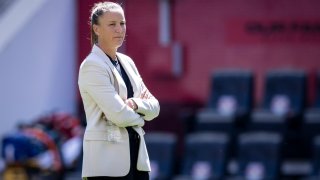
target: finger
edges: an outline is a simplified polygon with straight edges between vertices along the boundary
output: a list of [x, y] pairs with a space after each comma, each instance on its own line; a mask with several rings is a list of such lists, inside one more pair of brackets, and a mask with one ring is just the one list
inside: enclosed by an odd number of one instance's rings
[[147, 90], [144, 90], [141, 95], [141, 99], [144, 99], [146, 96]]
[[127, 105], [131, 108], [133, 108], [133, 106], [130, 99], [129, 99], [125, 101], [126, 105]]
[[149, 99], [153, 96], [152, 95], [148, 89], [146, 98]]

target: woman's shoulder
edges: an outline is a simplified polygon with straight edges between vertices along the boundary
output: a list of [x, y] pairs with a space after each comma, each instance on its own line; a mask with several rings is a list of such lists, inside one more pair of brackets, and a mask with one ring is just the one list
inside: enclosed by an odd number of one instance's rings
[[101, 67], [105, 66], [105, 64], [103, 60], [101, 60], [101, 58], [94, 53], [90, 53], [83, 61], [80, 66], [80, 68], [82, 68], [86, 66], [92, 66], [90, 65], [97, 66], [103, 66]]
[[95, 53], [91, 52], [83, 61], [83, 63], [90, 64], [94, 64], [101, 65], [105, 64], [103, 59]]

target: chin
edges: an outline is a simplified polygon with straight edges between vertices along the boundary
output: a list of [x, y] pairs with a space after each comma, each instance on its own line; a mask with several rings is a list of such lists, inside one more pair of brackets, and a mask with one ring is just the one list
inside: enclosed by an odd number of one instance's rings
[[117, 44], [116, 47], [117, 48], [121, 47], [123, 43], [119, 44]]

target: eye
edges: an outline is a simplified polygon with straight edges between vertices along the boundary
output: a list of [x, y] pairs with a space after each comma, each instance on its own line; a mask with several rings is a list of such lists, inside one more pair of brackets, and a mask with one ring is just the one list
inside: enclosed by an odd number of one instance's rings
[[111, 24], [108, 25], [110, 26], [115, 26], [115, 23], [111, 23]]
[[126, 24], [125, 22], [121, 22], [120, 25], [123, 26]]

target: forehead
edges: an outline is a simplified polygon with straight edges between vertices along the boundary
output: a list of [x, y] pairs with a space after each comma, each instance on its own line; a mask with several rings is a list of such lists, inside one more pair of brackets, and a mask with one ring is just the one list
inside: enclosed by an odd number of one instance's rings
[[105, 12], [101, 15], [101, 19], [105, 21], [124, 21], [125, 19], [124, 13], [122, 9], [118, 8], [114, 9], [110, 9], [110, 10]]

